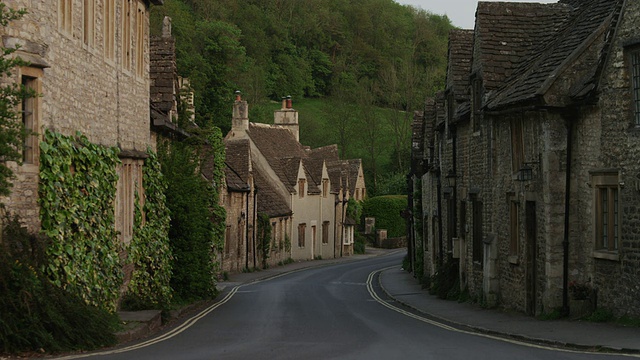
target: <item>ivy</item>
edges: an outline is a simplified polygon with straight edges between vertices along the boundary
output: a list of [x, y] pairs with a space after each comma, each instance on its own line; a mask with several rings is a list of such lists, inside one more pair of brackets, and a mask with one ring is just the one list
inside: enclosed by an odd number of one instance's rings
[[257, 232], [258, 242], [260, 246], [259, 250], [262, 258], [262, 264], [264, 270], [268, 267], [267, 260], [268, 260], [271, 246], [271, 236], [272, 238], [270, 219], [268, 215], [264, 213], [259, 213], [257, 221]]
[[[139, 190], [136, 190], [136, 198], [134, 230], [133, 238], [127, 248], [128, 260], [135, 267], [132, 276], [124, 302], [126, 307], [134, 309], [166, 308], [172, 297], [172, 290], [170, 286], [173, 256], [169, 244], [169, 235], [170, 217], [169, 210], [166, 205], [166, 196], [167, 184], [161, 171], [161, 167], [156, 154], [152, 151], [148, 150], [149, 157], [145, 160], [143, 171], [144, 205], [141, 210], [139, 195]], [[143, 212], [147, 217], [143, 223]]]
[[115, 218], [114, 207], [118, 176], [116, 170], [119, 150], [113, 146], [109, 148], [90, 143], [87, 138], [78, 132], [75, 137], [66, 136], [47, 130], [44, 135], [44, 141], [40, 143], [40, 178], [39, 195], [40, 217], [43, 234], [52, 240], [47, 250], [50, 262], [44, 270], [51, 280], [53, 284], [81, 297], [89, 304], [115, 311], [118, 295], [118, 290], [123, 281], [122, 266], [119, 255], [121, 248], [115, 228]]

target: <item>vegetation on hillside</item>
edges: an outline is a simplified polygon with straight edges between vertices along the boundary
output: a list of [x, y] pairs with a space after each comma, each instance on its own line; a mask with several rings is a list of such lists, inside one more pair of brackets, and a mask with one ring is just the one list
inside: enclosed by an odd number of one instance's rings
[[370, 195], [399, 187], [392, 185], [378, 189], [378, 181], [398, 180], [397, 174], [407, 174], [411, 127], [414, 110], [422, 110], [425, 99], [443, 86], [446, 67], [447, 35], [452, 26], [448, 18], [398, 4], [391, 0], [318, 0], [310, 1], [288, 0], [269, 1], [257, 0], [167, 0], [164, 5], [152, 8], [152, 33], [159, 34], [164, 16], [172, 17], [173, 33], [177, 40], [178, 70], [181, 76], [190, 78], [195, 91], [196, 121], [200, 126], [217, 125], [225, 134], [230, 126], [232, 93], [239, 88], [250, 105], [250, 120], [257, 122], [272, 122], [274, 103], [278, 105], [282, 96], [294, 96], [294, 108], [304, 98], [316, 98], [321, 104], [311, 111], [301, 112], [301, 139], [304, 144], [314, 147], [335, 143], [339, 145], [341, 158], [363, 158]]

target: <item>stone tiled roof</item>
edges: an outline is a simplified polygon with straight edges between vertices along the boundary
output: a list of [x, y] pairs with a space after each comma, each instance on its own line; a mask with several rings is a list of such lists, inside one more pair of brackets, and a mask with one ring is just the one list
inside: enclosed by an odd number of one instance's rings
[[[568, 66], [572, 64], [571, 60], [584, 49], [592, 37], [600, 31], [606, 31], [620, 9], [622, 0], [587, 0], [577, 1], [565, 0], [555, 6], [546, 5], [554, 9], [561, 6], [569, 10], [563, 10], [559, 16], [565, 16], [564, 25], [558, 29], [551, 38], [544, 37], [543, 48], [537, 48], [536, 53], [529, 56], [514, 75], [506, 84], [490, 101], [488, 105], [489, 109], [496, 109], [517, 103], [532, 102], [536, 103], [540, 101], [540, 97], [547, 92], [559, 74]], [[594, 61], [590, 74], [582, 81], [582, 85], [575, 90], [577, 96], [596, 87], [596, 74], [601, 61], [605, 55], [603, 51], [600, 55], [600, 59]]]
[[361, 159], [350, 159], [346, 160], [347, 170], [347, 175], [349, 178], [349, 192], [351, 197], [353, 197], [355, 192], [356, 184], [359, 175], [359, 171], [362, 165]]
[[542, 46], [552, 38], [565, 23], [572, 8], [568, 5], [559, 3], [553, 4], [498, 2], [479, 2], [476, 14], [475, 43], [473, 72], [480, 70], [484, 88], [489, 91], [499, 88], [513, 73], [519, 66], [521, 62], [536, 56]]
[[225, 170], [227, 185], [230, 189], [237, 190], [244, 190], [249, 187], [247, 183], [250, 169], [249, 165], [250, 157], [250, 147], [248, 139], [243, 139], [238, 141], [228, 142], [225, 143], [225, 149], [226, 155], [225, 162], [227, 166]]
[[288, 205], [286, 200], [277, 192], [271, 182], [267, 181], [265, 176], [254, 165], [254, 179], [255, 185], [258, 189], [257, 194], [258, 199], [257, 204], [258, 212], [267, 214], [269, 217], [286, 216], [291, 215], [292, 211]]
[[448, 66], [447, 73], [447, 90], [453, 91], [455, 96], [456, 101], [460, 102], [469, 101], [469, 94], [468, 87], [471, 68], [472, 54], [474, 34], [474, 30], [465, 30], [455, 29], [450, 31], [449, 36]]

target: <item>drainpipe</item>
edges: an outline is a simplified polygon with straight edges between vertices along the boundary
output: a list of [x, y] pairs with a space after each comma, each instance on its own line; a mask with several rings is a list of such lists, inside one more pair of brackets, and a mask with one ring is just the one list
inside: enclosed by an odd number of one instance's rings
[[[456, 238], [458, 236], [457, 233], [457, 188], [458, 182], [456, 177], [455, 184], [452, 190], [453, 212], [453, 224], [454, 222], [452, 238]], [[453, 173], [457, 178], [457, 133], [455, 130], [452, 135], [452, 169]], [[453, 252], [453, 247], [449, 250]]]
[[415, 252], [415, 237], [413, 233], [413, 224], [414, 218], [412, 215], [412, 211], [414, 207], [414, 201], [413, 196], [414, 188], [414, 184], [411, 172], [406, 176], [407, 182], [408, 194], [407, 209], [403, 215], [404, 215], [406, 223], [406, 230], [408, 239], [407, 243], [408, 245], [407, 250], [410, 263], [409, 265], [410, 267], [407, 271], [413, 274], [416, 255]]
[[439, 168], [437, 171], [437, 196], [438, 218], [438, 224], [439, 230], [438, 234], [439, 252], [437, 261], [438, 267], [439, 272], [443, 267], [443, 241], [442, 218], [442, 203], [441, 192], [442, 188], [441, 183], [441, 172]]
[[252, 238], [253, 246], [253, 265], [255, 269], [256, 267], [256, 238], [257, 228], [256, 224], [257, 220], [257, 196], [258, 188], [254, 186], [253, 207], [253, 214], [252, 218], [253, 224]]
[[567, 139], [566, 141], [567, 147], [565, 187], [565, 206], [564, 229], [563, 250], [563, 273], [562, 312], [565, 316], [569, 315], [568, 286], [569, 260], [569, 230], [571, 188], [570, 186], [571, 182], [572, 152], [572, 142], [573, 124], [574, 116], [566, 116], [565, 118], [567, 130]]
[[249, 224], [248, 217], [249, 203], [249, 199], [250, 193], [247, 193], [245, 199], [246, 204], [245, 209], [245, 263], [245, 267], [248, 271], [249, 267]]

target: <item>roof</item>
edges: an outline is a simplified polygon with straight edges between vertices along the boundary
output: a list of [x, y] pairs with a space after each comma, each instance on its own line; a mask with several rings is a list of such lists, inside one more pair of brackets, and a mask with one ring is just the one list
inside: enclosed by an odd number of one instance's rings
[[[537, 104], [541, 102], [541, 98], [549, 89], [564, 69], [572, 64], [575, 59], [590, 43], [593, 37], [606, 31], [617, 16], [622, 4], [622, 0], [584, 0], [580, 1], [564, 0], [558, 4], [546, 5], [552, 10], [563, 9], [556, 15], [555, 30], [551, 36], [541, 34], [539, 42], [543, 46], [536, 46], [534, 52], [523, 56], [523, 60], [519, 67], [496, 94], [492, 96], [488, 103], [488, 109], [495, 109], [519, 103], [530, 102]], [[576, 90], [577, 94], [583, 93], [586, 86], [587, 90], [595, 88], [598, 67], [606, 55], [605, 52], [601, 52], [588, 73], [581, 81], [582, 85]]]
[[465, 30], [455, 29], [450, 31], [449, 36], [449, 43], [447, 77], [447, 89], [453, 91], [455, 98], [458, 102], [469, 101], [469, 93], [468, 88], [471, 65], [473, 44], [474, 34], [474, 30]]
[[539, 49], [552, 38], [567, 20], [571, 7], [562, 3], [550, 4], [502, 2], [479, 2], [476, 14], [475, 37], [473, 67], [472, 72], [480, 71], [484, 88], [488, 91], [499, 88], [505, 80], [512, 76], [514, 71], [519, 67], [520, 63], [539, 53]]
[[249, 172], [250, 148], [248, 138], [236, 141], [225, 143], [226, 161], [225, 159], [226, 166], [225, 171], [227, 187], [232, 190], [246, 191], [249, 187], [248, 182]]
[[287, 205], [287, 201], [279, 195], [272, 183], [266, 180], [266, 178], [258, 169], [258, 167], [254, 167], [254, 180], [257, 191], [257, 208], [258, 212], [267, 214], [271, 218], [279, 216], [287, 216], [292, 214], [291, 208]]

